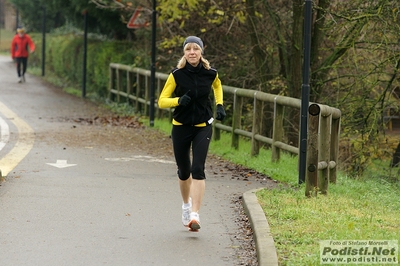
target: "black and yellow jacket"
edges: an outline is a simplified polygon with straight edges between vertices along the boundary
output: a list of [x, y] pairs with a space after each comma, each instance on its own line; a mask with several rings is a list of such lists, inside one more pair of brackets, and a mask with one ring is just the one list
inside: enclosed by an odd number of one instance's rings
[[[175, 68], [169, 76], [162, 91], [158, 101], [159, 108], [168, 108], [175, 107], [173, 115], [173, 125], [205, 126], [212, 123], [213, 117], [210, 95], [212, 88], [214, 92], [215, 104], [223, 104], [223, 94], [221, 82], [218, 76], [217, 70], [212, 68], [208, 70], [204, 68], [201, 62], [197, 67], [193, 67], [188, 62], [185, 67], [181, 69]], [[179, 98], [186, 94], [192, 98], [188, 106], [180, 106], [178, 103]], [[175, 97], [172, 97], [173, 93]]]

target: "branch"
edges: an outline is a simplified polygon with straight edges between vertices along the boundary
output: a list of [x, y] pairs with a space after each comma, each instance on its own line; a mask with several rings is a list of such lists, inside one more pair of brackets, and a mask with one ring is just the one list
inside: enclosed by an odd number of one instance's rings
[[376, 13], [372, 13], [362, 14], [358, 16], [346, 16], [331, 12], [333, 13], [330, 13], [338, 18], [341, 18], [351, 22], [351, 21], [355, 21], [369, 18], [374, 17], [378, 17], [381, 15], [382, 7], [383, 6], [379, 6], [377, 9]]
[[103, 0], [91, 0], [89, 1], [93, 3], [98, 7], [104, 9], [125, 9], [128, 7], [124, 5], [125, 4], [119, 2], [116, 0], [111, 1], [118, 7], [112, 6], [111, 6], [103, 2]]

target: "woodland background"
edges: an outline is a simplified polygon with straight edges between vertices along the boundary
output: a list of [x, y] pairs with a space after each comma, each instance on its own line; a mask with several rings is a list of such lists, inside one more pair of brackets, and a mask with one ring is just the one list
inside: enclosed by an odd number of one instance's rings
[[[341, 143], [341, 168], [352, 176], [359, 176], [376, 160], [388, 160], [387, 169], [391, 157], [400, 140], [400, 2], [396, 0], [314, 0], [313, 8], [311, 70], [311, 101], [329, 105], [342, 110]], [[242, 88], [301, 98], [302, 73], [304, 0], [157, 0], [157, 60], [156, 71], [166, 73], [171, 70], [182, 55], [182, 42], [189, 35], [196, 35], [203, 39], [205, 46], [205, 56], [218, 70], [223, 84]], [[21, 23], [30, 32], [41, 32], [43, 8], [46, 8], [46, 29], [49, 33], [46, 49], [46, 63], [51, 70], [71, 81], [80, 82], [82, 46], [83, 12], [88, 12], [88, 24], [90, 35], [88, 61], [88, 83], [89, 91], [101, 97], [105, 96], [108, 83], [108, 63], [116, 62], [150, 69], [151, 27], [133, 30], [126, 27], [128, 20], [138, 6], [144, 7], [143, 17], [150, 19], [153, 2], [141, 0], [7, 0], [17, 8], [21, 17]], [[286, 137], [294, 143], [298, 143], [299, 114], [292, 111], [292, 119], [285, 121]], [[264, 131], [270, 131], [271, 112], [266, 108]], [[40, 53], [36, 53], [31, 62], [38, 64], [40, 60]], [[251, 120], [251, 115], [245, 115], [243, 124]], [[35, 39], [40, 50], [40, 35]]]

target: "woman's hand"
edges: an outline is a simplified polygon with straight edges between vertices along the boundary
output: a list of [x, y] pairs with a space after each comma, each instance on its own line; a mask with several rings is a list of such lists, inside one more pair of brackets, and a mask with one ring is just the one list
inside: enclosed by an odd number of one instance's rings
[[217, 108], [216, 115], [217, 113], [216, 119], [222, 121], [226, 116], [226, 114], [222, 105], [220, 103], [219, 105], [218, 103]]
[[178, 104], [182, 106], [186, 106], [190, 103], [191, 99], [191, 97], [187, 95], [189, 92], [189, 91], [187, 92], [182, 96], [178, 99]]

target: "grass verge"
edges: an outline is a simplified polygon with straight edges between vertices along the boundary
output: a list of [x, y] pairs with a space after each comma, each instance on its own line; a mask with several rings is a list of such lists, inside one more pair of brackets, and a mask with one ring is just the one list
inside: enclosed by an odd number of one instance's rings
[[258, 192], [257, 196], [269, 222], [277, 250], [280, 265], [320, 265], [320, 240], [396, 240], [400, 241], [400, 212], [399, 183], [390, 183], [382, 179], [371, 179], [357, 180], [341, 177], [336, 184], [330, 184], [329, 195], [310, 198], [304, 197], [304, 188], [283, 188], [271, 190], [264, 189]]

